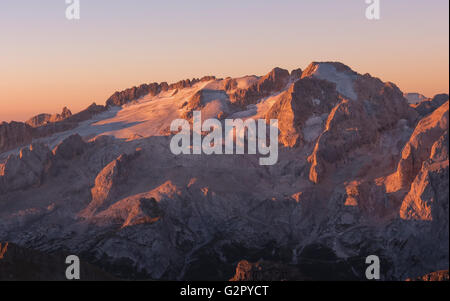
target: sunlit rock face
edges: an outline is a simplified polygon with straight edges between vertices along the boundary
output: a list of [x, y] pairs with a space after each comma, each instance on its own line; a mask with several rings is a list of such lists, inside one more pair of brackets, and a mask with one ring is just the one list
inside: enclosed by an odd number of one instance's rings
[[[357, 73], [340, 62], [311, 63], [304, 71], [297, 69], [291, 72], [277, 67], [264, 76], [219, 79], [211, 76], [174, 83], [149, 84], [115, 93], [104, 106], [94, 104], [85, 110], [60, 120], [33, 127], [24, 123], [1, 124], [0, 132], [0, 240], [49, 254], [62, 251], [76, 254], [121, 279], [208, 280], [250, 279], [327, 280], [350, 280], [365, 279], [365, 256], [378, 255], [383, 263], [382, 280], [405, 280], [448, 268], [448, 101], [439, 95], [427, 104], [410, 105], [398, 87], [366, 74]], [[204, 118], [256, 120], [279, 120], [279, 158], [274, 166], [260, 166], [256, 155], [172, 155], [170, 124], [177, 117], [191, 120], [193, 111], [201, 111]]]
[[[398, 165], [397, 171], [391, 178], [392, 183], [389, 183], [391, 191], [405, 188], [409, 188], [409, 186], [423, 167], [423, 163], [430, 158], [433, 150], [433, 156], [441, 157], [445, 159], [445, 155], [449, 151], [445, 147], [445, 140], [443, 136], [448, 132], [448, 109], [449, 105], [447, 101], [430, 115], [422, 119], [417, 125], [410, 139], [403, 148], [401, 160]], [[435, 143], [439, 141], [434, 148]], [[448, 161], [448, 156], [446, 160]]]
[[339, 102], [339, 96], [333, 84], [327, 81], [313, 78], [303, 78], [292, 84], [288, 90], [281, 95], [279, 100], [272, 106], [266, 115], [266, 120], [274, 119], [278, 119], [280, 132], [280, 143], [288, 147], [292, 147], [302, 145], [306, 142], [310, 142], [315, 139], [308, 139], [302, 130], [307, 130], [310, 125], [307, 121], [315, 117], [321, 118], [324, 114], [328, 114], [333, 107]]
[[132, 167], [130, 165], [135, 158], [139, 155], [139, 150], [129, 155], [127, 154], [123, 154], [110, 163], [96, 176], [95, 185], [91, 190], [92, 198], [91, 202], [81, 214], [85, 216], [90, 216], [109, 207], [120, 194], [126, 191], [126, 187], [122, 187], [128, 182], [129, 171]]
[[448, 199], [448, 181], [445, 181], [446, 177], [448, 180], [448, 160], [445, 162], [425, 162], [421, 170], [414, 180], [411, 186], [411, 190], [405, 198], [400, 211], [400, 216], [405, 219], [414, 219], [431, 221], [434, 219], [445, 217], [445, 213], [448, 212], [448, 207], [446, 207], [446, 199]]
[[50, 123], [61, 121], [68, 118], [72, 116], [72, 112], [66, 107], [64, 107], [61, 113], [62, 114], [55, 114], [53, 115], [44, 113], [42, 114], [37, 115], [31, 118], [27, 121], [25, 123], [33, 127], [37, 127]]
[[9, 123], [3, 122], [0, 126], [0, 151], [6, 151], [11, 149], [19, 145], [30, 143], [32, 139], [34, 131], [33, 131], [32, 127], [26, 124], [18, 122], [13, 122]]
[[277, 67], [264, 76], [260, 78], [252, 84], [246, 87], [239, 88], [230, 93], [230, 97], [233, 104], [243, 107], [257, 103], [261, 99], [269, 96], [274, 93], [278, 93], [282, 90], [286, 89], [289, 82], [291, 78], [289, 71]]
[[417, 118], [417, 113], [408, 106], [400, 90], [394, 85], [390, 83], [384, 83], [379, 80], [368, 75], [359, 75], [341, 64], [325, 64], [313, 63], [305, 71], [304, 77], [309, 76], [315, 78], [328, 78], [328, 81], [334, 83], [340, 99], [330, 111], [324, 131], [317, 140], [314, 150], [308, 159], [311, 164], [310, 175], [310, 180], [315, 183], [319, 183], [329, 174], [333, 174], [333, 169], [341, 162], [345, 161], [353, 151], [359, 148], [376, 144], [383, 133], [393, 130], [401, 120], [406, 120], [408, 125], [412, 125]]
[[450, 279], [448, 270], [441, 270], [443, 271], [438, 271], [430, 273], [420, 277], [414, 278], [416, 279], [408, 278], [407, 281], [449, 281]]

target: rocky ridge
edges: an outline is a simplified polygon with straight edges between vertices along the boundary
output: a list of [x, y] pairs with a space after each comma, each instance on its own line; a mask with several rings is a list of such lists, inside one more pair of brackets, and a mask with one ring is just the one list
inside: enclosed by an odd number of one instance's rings
[[[312, 271], [324, 261], [323, 273], [351, 279], [364, 277], [364, 258], [375, 253], [384, 261], [383, 280], [401, 280], [448, 268], [448, 96], [437, 96], [433, 105], [427, 104], [425, 110], [409, 104], [398, 87], [366, 74], [362, 75], [339, 63], [311, 63], [303, 72], [299, 69], [292, 72], [276, 68], [265, 76], [219, 79], [212, 77], [170, 85], [147, 86], [114, 96], [105, 107], [97, 105], [81, 115], [74, 115], [54, 124], [33, 128], [24, 124], [2, 126], [1, 154], [20, 145], [32, 144], [0, 160], [0, 239], [48, 253], [67, 251], [77, 254], [121, 278], [144, 279], [231, 279], [240, 260], [238, 279], [264, 279], [268, 277], [263, 270], [281, 270], [278, 278], [320, 277]], [[173, 156], [169, 149], [171, 133], [161, 130], [168, 127], [172, 118], [188, 116], [195, 109], [214, 117], [278, 119], [280, 131], [280, 152], [278, 164], [270, 167], [260, 167], [255, 156]], [[58, 128], [51, 134], [35, 139], [34, 132], [51, 127]]]

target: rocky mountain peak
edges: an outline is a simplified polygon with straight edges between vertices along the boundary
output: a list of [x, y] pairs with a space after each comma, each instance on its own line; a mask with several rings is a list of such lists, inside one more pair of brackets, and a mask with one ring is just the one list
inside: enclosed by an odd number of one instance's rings
[[[383, 267], [383, 280], [413, 279], [448, 267], [448, 95], [441, 95], [414, 105], [409, 104], [399, 86], [368, 75], [356, 73], [344, 64], [332, 62], [315, 62], [303, 70], [287, 71], [277, 67], [265, 75], [220, 79], [213, 77], [180, 81], [170, 85], [166, 83], [141, 85], [112, 95], [105, 106], [95, 104], [76, 114], [62, 113], [66, 119], [35, 127], [22, 123], [1, 123], [0, 131], [0, 240], [50, 253], [60, 250], [67, 250], [112, 271], [115, 276], [136, 279], [172, 279], [299, 280], [318, 277], [316, 270], [348, 279], [364, 279], [365, 255], [376, 254], [388, 264]], [[279, 121], [279, 154], [277, 163], [269, 167], [260, 166], [256, 155], [175, 155], [170, 151], [171, 132], [165, 131], [176, 118], [190, 118], [194, 110], [202, 111], [202, 118], [261, 119]]]

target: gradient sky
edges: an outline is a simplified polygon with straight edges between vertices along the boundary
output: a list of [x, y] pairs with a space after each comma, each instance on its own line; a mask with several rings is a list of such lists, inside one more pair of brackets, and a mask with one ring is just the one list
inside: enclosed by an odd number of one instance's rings
[[276, 66], [288, 69], [305, 68], [311, 61], [341, 61], [361, 73], [367, 72], [384, 80], [394, 82], [405, 92], [419, 92], [429, 96], [442, 92], [448, 93], [449, 69], [449, 0], [381, 0], [381, 21], [370, 21], [365, 18], [366, 0], [188, 0], [81, 0], [81, 21], [69, 21], [65, 19], [65, 0], [0, 0], [0, 121], [23, 120], [42, 112], [57, 113], [66, 105], [75, 113], [95, 101], [101, 105], [115, 91], [143, 83], [164, 81], [173, 82], [186, 78], [214, 75], [221, 77], [252, 74], [263, 75]]

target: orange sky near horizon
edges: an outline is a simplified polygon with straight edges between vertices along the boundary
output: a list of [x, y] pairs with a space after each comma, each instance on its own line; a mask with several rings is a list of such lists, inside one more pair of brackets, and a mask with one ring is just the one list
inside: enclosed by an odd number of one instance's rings
[[[323, 0], [316, 3], [285, 0], [263, 3], [252, 0], [244, 1], [218, 1], [212, 4], [208, 1], [159, 3], [139, 0], [106, 2], [106, 0], [82, 1], [81, 21], [64, 20], [64, 1], [51, 0], [43, 6], [27, 0], [20, 5], [15, 1], [3, 1], [0, 5], [0, 121], [23, 121], [39, 113], [59, 113], [65, 105], [75, 113], [95, 102], [102, 105], [113, 92], [148, 82], [175, 82], [182, 79], [212, 75], [219, 77], [235, 77], [252, 74], [263, 75], [276, 66], [287, 69], [305, 68], [311, 61], [340, 61], [360, 73], [366, 73], [394, 83], [404, 92], [418, 92], [430, 97], [438, 93], [448, 93], [449, 71], [448, 0], [382, 2], [382, 18], [378, 22], [365, 19], [364, 11], [367, 4], [362, 0], [347, 0], [339, 4], [335, 1]], [[106, 3], [113, 3], [105, 11]]]

